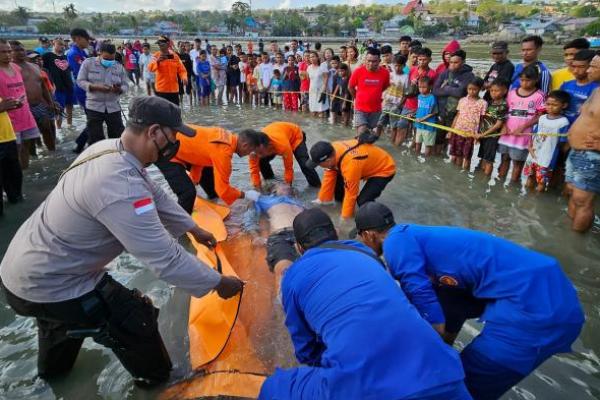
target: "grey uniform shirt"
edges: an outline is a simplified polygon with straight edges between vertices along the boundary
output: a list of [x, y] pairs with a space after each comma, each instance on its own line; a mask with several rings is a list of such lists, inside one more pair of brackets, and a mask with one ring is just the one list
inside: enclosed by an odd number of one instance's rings
[[125, 70], [121, 64], [117, 62], [112, 66], [108, 68], [101, 65], [100, 61], [100, 57], [93, 57], [85, 60], [82, 64], [77, 77], [77, 85], [86, 91], [86, 108], [102, 113], [106, 112], [111, 113], [121, 111], [119, 101], [121, 94], [113, 93], [107, 93], [96, 91], [90, 91], [88, 87], [92, 84], [104, 84], [109, 86], [118, 85], [124, 94], [128, 89], [128, 79]]
[[179, 237], [196, 225], [190, 216], [171, 198], [148, 178], [142, 165], [134, 156], [124, 151], [120, 139], [107, 139], [94, 144], [81, 154], [75, 162], [108, 149], [120, 150], [115, 153], [103, 155], [78, 166], [67, 172], [41, 205], [20, 228], [12, 240], [0, 266], [0, 276], [5, 287], [17, 296], [29, 301], [43, 303], [69, 300], [90, 292], [106, 272], [106, 265], [124, 250], [136, 257], [161, 279], [185, 290], [198, 297], [205, 295], [219, 283], [221, 276], [179, 245], [173, 237]]

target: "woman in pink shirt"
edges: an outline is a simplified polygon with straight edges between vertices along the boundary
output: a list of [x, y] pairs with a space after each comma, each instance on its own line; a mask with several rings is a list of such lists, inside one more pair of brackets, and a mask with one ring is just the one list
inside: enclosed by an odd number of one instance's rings
[[[20, 101], [22, 105], [21, 107], [7, 111], [17, 138], [17, 142], [19, 149], [19, 155], [22, 169], [26, 169], [29, 164], [29, 149], [33, 141], [40, 137], [40, 133], [27, 101], [26, 91], [21, 72], [21, 68], [10, 61], [10, 56], [0, 51], [0, 82], [0, 98], [7, 99], [14, 99]], [[0, 50], [4, 48], [10, 49], [8, 43], [4, 44], [0, 42]]]

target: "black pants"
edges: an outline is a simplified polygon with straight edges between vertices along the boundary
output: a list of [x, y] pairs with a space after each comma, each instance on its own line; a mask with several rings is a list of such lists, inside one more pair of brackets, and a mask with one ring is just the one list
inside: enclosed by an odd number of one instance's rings
[[450, 333], [459, 333], [467, 319], [479, 318], [485, 310], [487, 302], [481, 299], [475, 298], [472, 293], [466, 290], [444, 285], [434, 287], [445, 317], [445, 330]]
[[100, 112], [88, 109], [86, 111], [87, 118], [88, 140], [88, 144], [91, 145], [94, 143], [105, 139], [103, 128], [103, 124], [106, 123], [108, 136], [110, 138], [119, 138], [123, 132], [124, 128], [120, 111], [110, 113], [106, 112]]
[[98, 284], [94, 290], [80, 297], [71, 300], [53, 303], [36, 303], [19, 298], [2, 286], [9, 304], [17, 314], [36, 318], [38, 327], [38, 373], [41, 378], [47, 379], [66, 373], [72, 368], [83, 342], [84, 338], [67, 332], [72, 330], [100, 328], [100, 333], [96, 333], [91, 336], [96, 342], [111, 349], [138, 383], [155, 384], [168, 379], [172, 365], [158, 329], [157, 319], [159, 310], [152, 305], [149, 299], [141, 295], [140, 291], [128, 289], [114, 280], [107, 273]]
[[19, 161], [19, 156], [16, 141], [0, 143], [0, 215], [3, 215], [3, 192], [5, 192], [9, 202], [13, 203], [19, 201], [22, 197], [22, 183], [23, 177], [21, 167]]
[[[300, 167], [302, 172], [310, 186], [315, 187], [321, 187], [321, 182], [319, 176], [315, 169], [306, 167], [306, 163], [309, 159], [308, 150], [306, 144], [306, 139], [304, 136], [304, 140], [294, 151], [294, 156]], [[259, 165], [261, 173], [264, 179], [274, 179], [274, 174], [270, 162], [275, 158], [275, 155], [259, 159]]]
[[[162, 162], [156, 164], [163, 174], [170, 187], [178, 198], [178, 204], [190, 214], [192, 213], [196, 195], [196, 188], [192, 181], [188, 175], [184, 166], [178, 163], [172, 162]], [[201, 186], [206, 193], [208, 198], [211, 199], [218, 197], [214, 187], [214, 175], [212, 167], [205, 167], [202, 171], [200, 182]]]
[[[359, 194], [357, 201], [358, 207], [370, 201], [375, 201], [381, 194], [389, 182], [393, 179], [395, 175], [392, 175], [388, 177], [373, 177], [368, 179]], [[336, 181], [335, 192], [335, 200], [340, 202], [343, 201], [345, 193], [345, 189], [343, 180], [339, 174]]]
[[155, 92], [156, 96], [163, 98], [178, 106], [180, 105], [179, 100], [179, 93], [178, 93], [177, 93]]

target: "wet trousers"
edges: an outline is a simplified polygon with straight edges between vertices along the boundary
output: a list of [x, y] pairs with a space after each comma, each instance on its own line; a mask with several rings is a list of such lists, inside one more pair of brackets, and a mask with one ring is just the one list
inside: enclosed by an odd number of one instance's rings
[[[181, 164], [173, 162], [161, 162], [156, 164], [163, 174], [169, 185], [177, 197], [179, 205], [183, 208], [190, 214], [192, 213], [197, 191], [194, 184], [188, 175], [185, 167]], [[213, 199], [218, 197], [214, 187], [214, 173], [212, 167], [203, 167], [200, 181], [200, 185], [206, 193], [209, 199]]]
[[74, 364], [85, 337], [90, 336], [98, 343], [112, 350], [123, 365], [134, 378], [136, 384], [148, 386], [162, 382], [168, 379], [172, 365], [158, 329], [157, 319], [159, 310], [152, 305], [151, 301], [137, 290], [129, 290], [106, 274], [93, 290], [75, 299], [53, 303], [35, 303], [18, 297], [2, 286], [8, 303], [17, 314], [36, 318], [38, 329], [38, 373], [41, 378], [48, 379], [68, 372]]
[[[387, 185], [394, 177], [394, 175], [387, 177], [373, 177], [368, 179], [362, 189], [357, 199], [357, 205], [360, 206], [370, 201], [375, 201], [381, 194]], [[344, 180], [339, 173], [338, 175], [335, 188], [335, 200], [339, 202], [343, 201], [345, 194]]]
[[[306, 167], [306, 163], [309, 159], [308, 150], [306, 144], [306, 137], [304, 134], [304, 140], [293, 152], [294, 156], [300, 167], [302, 172], [310, 186], [315, 187], [321, 187], [321, 182], [319, 176], [315, 169]], [[259, 162], [260, 172], [264, 179], [274, 179], [275, 176], [270, 163], [276, 156], [268, 156], [270, 157], [261, 158]]]
[[88, 109], [86, 111], [87, 118], [88, 144], [90, 145], [101, 140], [105, 139], [103, 127], [104, 123], [106, 123], [108, 136], [110, 138], [119, 138], [123, 132], [124, 128], [120, 111], [110, 113], [106, 112], [100, 112]]

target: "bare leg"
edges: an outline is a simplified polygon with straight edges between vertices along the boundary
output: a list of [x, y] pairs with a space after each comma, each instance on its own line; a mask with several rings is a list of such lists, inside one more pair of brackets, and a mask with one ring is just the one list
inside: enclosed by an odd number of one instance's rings
[[27, 139], [29, 140], [23, 140], [21, 144], [19, 146], [18, 144], [19, 156], [19, 160], [21, 165], [21, 169], [24, 170], [28, 168], [29, 167], [30, 151], [31, 143], [31, 139]]
[[425, 149], [425, 154], [424, 152], [425, 157], [427, 157], [431, 156], [431, 155], [433, 151], [433, 146], [426, 146]]
[[483, 162], [482, 160], [484, 174], [488, 176], [491, 176], [493, 169], [493, 163], [483, 160]]
[[592, 226], [594, 218], [594, 199], [595, 195], [593, 193], [584, 191], [574, 187], [572, 189], [572, 195], [569, 202], [569, 209], [572, 213], [573, 221], [571, 227], [574, 231], [585, 233]]
[[[423, 143], [415, 143], [415, 147], [414, 147], [416, 155], [419, 156], [421, 154], [422, 144]], [[427, 145], [426, 148], [428, 147]]]
[[503, 179], [506, 177], [510, 166], [510, 159], [508, 155], [503, 153], [501, 163], [498, 170], [498, 176]]
[[514, 182], [518, 182], [520, 178], [522, 171], [524, 163], [524, 161], [514, 161], [513, 159], [512, 164], [513, 162], [513, 168], [511, 177], [511, 181]]

